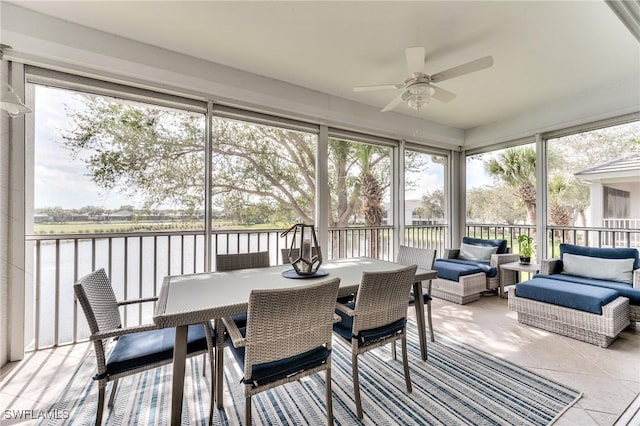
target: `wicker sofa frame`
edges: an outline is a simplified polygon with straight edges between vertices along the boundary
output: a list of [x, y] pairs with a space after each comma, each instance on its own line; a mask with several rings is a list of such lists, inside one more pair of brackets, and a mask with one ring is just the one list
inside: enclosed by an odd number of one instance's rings
[[[546, 275], [557, 274], [562, 272], [562, 264], [560, 259], [546, 259], [541, 262], [540, 273]], [[633, 305], [629, 304], [629, 315], [630, 321], [636, 322], [640, 322], [640, 305]], [[632, 284], [634, 289], [640, 289], [640, 268], [633, 271], [633, 279]]]
[[[516, 280], [516, 271], [500, 270], [500, 264], [508, 263], [518, 261], [519, 257], [517, 254], [506, 253], [504, 254], [494, 254], [491, 256], [490, 265], [498, 270], [498, 274], [494, 277], [489, 278], [484, 272], [459, 277], [459, 281], [455, 281], [439, 278], [432, 281], [432, 296], [454, 302], [460, 304], [466, 304], [480, 299], [480, 294], [488, 290], [494, 290], [499, 289], [501, 273], [503, 276], [505, 286], [515, 284]], [[459, 254], [459, 249], [445, 249], [443, 259], [457, 259]]]
[[[517, 312], [519, 322], [603, 347], [608, 347], [623, 329], [627, 327], [631, 321], [640, 321], [640, 306], [630, 304], [627, 297], [619, 297], [602, 307], [602, 314], [600, 315], [524, 298], [516, 297], [515, 288], [511, 288], [509, 294], [508, 303], [509, 309]], [[546, 275], [556, 274], [562, 271], [560, 259], [548, 259], [541, 262], [540, 273]], [[640, 269], [635, 269], [633, 276], [633, 288], [640, 288]]]
[[539, 328], [606, 348], [612, 343], [621, 331], [629, 325], [629, 299], [624, 297], [619, 297], [602, 307], [602, 315], [600, 315], [519, 297], [515, 293], [515, 288], [510, 288], [508, 302], [509, 309], [517, 312], [518, 322]]

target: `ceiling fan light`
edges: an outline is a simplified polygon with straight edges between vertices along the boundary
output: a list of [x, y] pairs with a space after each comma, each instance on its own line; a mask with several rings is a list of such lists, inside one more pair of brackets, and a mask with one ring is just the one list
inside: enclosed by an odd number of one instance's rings
[[413, 95], [423, 95], [428, 93], [430, 88], [429, 84], [425, 83], [418, 83], [411, 85], [408, 89], [409, 93]]
[[407, 103], [409, 107], [413, 109], [418, 110], [426, 104], [429, 103], [430, 97], [430, 96], [422, 94], [414, 94], [416, 95], [412, 95], [407, 99]]

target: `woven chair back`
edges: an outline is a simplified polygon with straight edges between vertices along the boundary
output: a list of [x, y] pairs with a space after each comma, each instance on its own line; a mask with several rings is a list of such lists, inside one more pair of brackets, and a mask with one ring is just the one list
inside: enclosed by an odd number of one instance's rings
[[404, 265], [417, 265], [417, 267], [421, 269], [432, 270], [434, 266], [436, 255], [436, 249], [427, 249], [404, 246], [400, 245], [397, 258], [397, 263]]
[[77, 298], [84, 312], [92, 334], [107, 330], [112, 330], [121, 327], [121, 319], [117, 301], [109, 279], [104, 269], [101, 268], [81, 278], [74, 286], [74, 290]]
[[407, 316], [407, 311], [410, 295], [410, 290], [415, 279], [416, 265], [412, 265], [398, 270], [391, 271], [363, 273], [362, 280], [357, 293], [355, 307], [355, 314], [353, 322], [353, 334], [358, 335], [360, 331], [373, 329], [391, 324]]
[[253, 290], [249, 299], [246, 338], [245, 367], [245, 377], [251, 377], [251, 369], [253, 365], [286, 358], [302, 353], [325, 344], [330, 350], [331, 344], [335, 305], [340, 281], [338, 277], [320, 283], [285, 289], [269, 289]]
[[220, 254], [216, 255], [216, 271], [220, 272], [251, 268], [268, 267], [270, 266], [270, 261], [269, 252], [255, 252], [253, 253], [225, 254]]

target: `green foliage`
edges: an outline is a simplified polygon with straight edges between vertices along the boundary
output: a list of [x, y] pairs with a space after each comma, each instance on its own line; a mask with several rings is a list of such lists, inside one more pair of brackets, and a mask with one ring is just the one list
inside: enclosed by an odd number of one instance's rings
[[[64, 143], [74, 157], [84, 161], [90, 178], [103, 189], [119, 191], [128, 196], [143, 197], [146, 208], [170, 205], [185, 211], [195, 212], [204, 209], [205, 156], [204, 141], [205, 119], [202, 114], [153, 107], [135, 103], [116, 101], [98, 96], [87, 96], [83, 98], [83, 107], [76, 111], [66, 111], [74, 129], [63, 136]], [[221, 214], [254, 222], [268, 220], [274, 222], [314, 222], [315, 196], [316, 135], [286, 129], [218, 118], [212, 119], [212, 203]], [[391, 157], [389, 148], [335, 139], [331, 139], [329, 144], [330, 192], [331, 225], [344, 226], [354, 217], [364, 215], [361, 189], [362, 179], [367, 173], [375, 179], [383, 196], [388, 194]], [[418, 167], [418, 163], [409, 156], [408, 167]]]
[[533, 238], [530, 236], [525, 234], [521, 234], [516, 238], [520, 245], [520, 249], [519, 254], [523, 257], [532, 257], [533, 253]]

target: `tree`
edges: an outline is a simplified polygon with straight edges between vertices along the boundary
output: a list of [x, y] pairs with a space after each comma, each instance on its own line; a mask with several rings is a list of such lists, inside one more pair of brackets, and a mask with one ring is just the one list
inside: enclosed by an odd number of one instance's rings
[[421, 212], [420, 217], [423, 217], [431, 219], [444, 219], [445, 215], [445, 202], [444, 191], [441, 189], [437, 189], [422, 196], [421, 203]]
[[568, 176], [564, 174], [556, 174], [549, 179], [548, 184], [549, 206], [549, 218], [552, 225], [566, 227], [571, 225], [572, 217], [572, 209], [564, 203], [563, 197], [568, 190], [571, 184]]
[[520, 147], [518, 148], [511, 148], [500, 154], [498, 158], [485, 162], [485, 169], [496, 179], [504, 182], [513, 189], [525, 208], [527, 213], [527, 223], [534, 226], [536, 222], [536, 189], [535, 185], [536, 179], [536, 155], [535, 150], [531, 147]]
[[522, 218], [526, 216], [526, 211], [523, 206], [521, 201], [507, 185], [503, 183], [496, 184], [498, 185], [473, 188], [468, 191], [466, 203], [467, 205], [467, 221], [470, 223], [488, 223], [507, 224], [511, 225], [521, 223]]
[[[88, 175], [102, 188], [118, 190], [126, 194], [144, 197], [147, 207], [170, 205], [191, 211], [200, 211], [204, 204], [205, 154], [204, 150], [205, 118], [200, 114], [161, 109], [139, 104], [118, 102], [98, 97], [83, 97], [83, 108], [67, 113], [76, 126], [64, 136], [64, 143], [74, 155], [86, 162]], [[257, 205], [271, 208], [271, 220], [314, 223], [315, 203], [315, 149], [317, 137], [313, 134], [275, 127], [217, 118], [212, 119], [212, 191], [214, 207], [221, 206], [238, 217], [247, 215], [239, 211]], [[380, 225], [383, 215], [381, 203], [388, 190], [388, 178], [390, 171], [390, 152], [388, 148], [331, 138], [329, 145], [330, 189], [330, 226], [346, 226], [352, 217], [362, 215], [368, 224]], [[409, 168], [418, 166], [409, 161]]]

